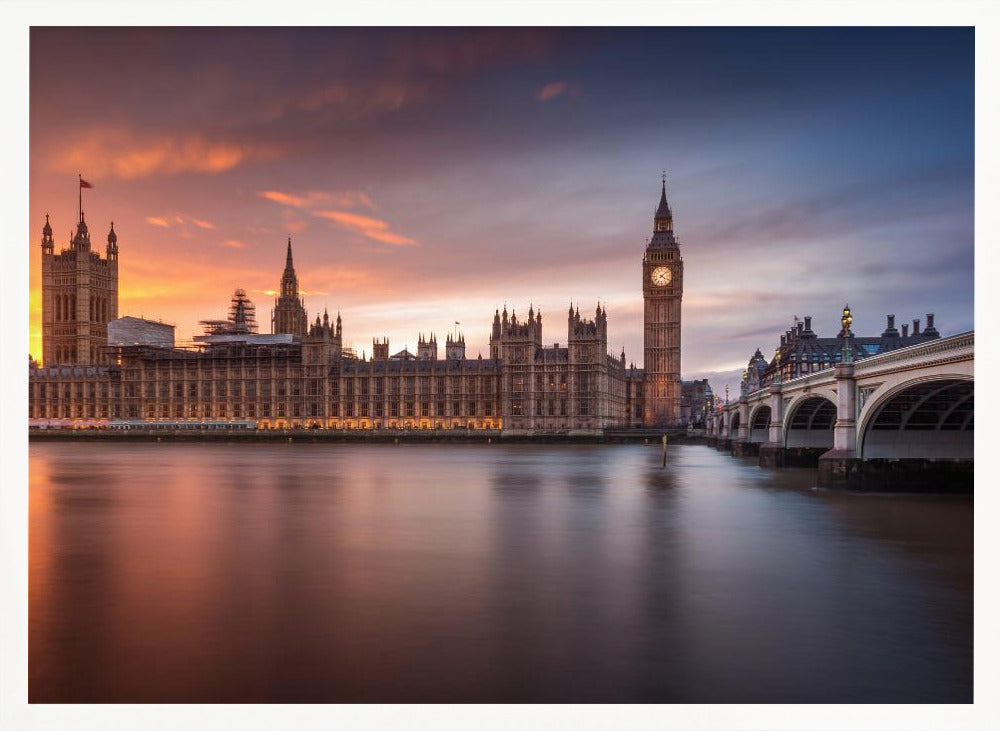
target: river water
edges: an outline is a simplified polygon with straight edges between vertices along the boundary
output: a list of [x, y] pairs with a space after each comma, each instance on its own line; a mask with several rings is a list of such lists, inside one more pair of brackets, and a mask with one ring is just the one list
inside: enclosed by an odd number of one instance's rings
[[665, 470], [658, 446], [35, 443], [30, 446], [29, 697], [34, 702], [972, 702], [973, 661], [973, 500], [969, 497], [853, 495], [814, 490], [815, 470], [766, 470], [701, 445], [671, 445]]

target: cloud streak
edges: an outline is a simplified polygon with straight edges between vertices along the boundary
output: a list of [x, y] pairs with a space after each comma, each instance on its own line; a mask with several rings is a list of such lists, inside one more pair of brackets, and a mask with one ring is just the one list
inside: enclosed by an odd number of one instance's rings
[[352, 207], [366, 207], [374, 210], [374, 204], [370, 197], [365, 192], [352, 190], [338, 191], [309, 191], [305, 193], [294, 193], [275, 190], [258, 191], [259, 196], [273, 202], [297, 208], [313, 208], [319, 206]]
[[49, 158], [49, 167], [57, 172], [70, 173], [82, 170], [95, 177], [109, 177], [124, 180], [135, 180], [157, 175], [172, 176], [187, 173], [216, 174], [228, 171], [250, 160], [266, 160], [278, 156], [280, 150], [274, 144], [260, 143], [243, 143], [222, 139], [210, 139], [201, 134], [174, 135], [151, 138], [137, 138], [130, 132], [118, 129], [96, 129], [88, 134], [78, 135], [69, 143], [55, 148]]
[[366, 216], [357, 215], [349, 212], [332, 210], [315, 211], [315, 216], [329, 220], [340, 226], [360, 233], [373, 240], [396, 246], [404, 246], [419, 245], [416, 240], [391, 231], [390, 226], [386, 221]]
[[[389, 223], [384, 220], [335, 208], [356, 208], [363, 207], [374, 211], [376, 205], [365, 192], [352, 190], [327, 192], [323, 191], [311, 191], [304, 193], [295, 193], [276, 190], [257, 191], [259, 196], [276, 203], [296, 209], [308, 210], [313, 216], [330, 221], [339, 226], [359, 233], [369, 239], [393, 246], [416, 246], [420, 243], [413, 238], [393, 231]], [[305, 228], [304, 222], [297, 220], [288, 220], [284, 226], [291, 232], [298, 232]]]

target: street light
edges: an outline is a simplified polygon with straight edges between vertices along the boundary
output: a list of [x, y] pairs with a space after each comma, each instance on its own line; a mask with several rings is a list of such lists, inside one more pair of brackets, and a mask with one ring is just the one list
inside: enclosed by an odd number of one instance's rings
[[852, 313], [848, 304], [845, 304], [841, 318], [843, 342], [842, 355], [842, 363], [851, 363], [853, 360], [853, 350], [850, 345], [850, 327], [853, 321]]
[[775, 349], [775, 370], [776, 368], [775, 377], [775, 382], [780, 384], [781, 378], [781, 371], [780, 367], [781, 361], [781, 353], [780, 346]]

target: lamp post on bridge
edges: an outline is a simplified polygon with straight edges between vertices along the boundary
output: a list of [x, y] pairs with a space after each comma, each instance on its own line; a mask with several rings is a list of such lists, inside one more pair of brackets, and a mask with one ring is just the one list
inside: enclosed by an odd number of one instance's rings
[[853, 318], [849, 305], [844, 305], [841, 318], [843, 342], [841, 360], [835, 367], [835, 375], [837, 395], [837, 417], [834, 427], [834, 447], [819, 458], [819, 484], [826, 487], [847, 486], [850, 482], [850, 475], [857, 469], [856, 448], [857, 441], [856, 418], [856, 382], [854, 372], [853, 348], [851, 342], [852, 334], [850, 328]]
[[841, 321], [842, 327], [841, 336], [843, 339], [842, 354], [841, 363], [853, 363], [853, 349], [850, 343], [851, 332], [850, 327], [853, 321], [853, 317], [848, 304], [845, 304], [842, 314]]

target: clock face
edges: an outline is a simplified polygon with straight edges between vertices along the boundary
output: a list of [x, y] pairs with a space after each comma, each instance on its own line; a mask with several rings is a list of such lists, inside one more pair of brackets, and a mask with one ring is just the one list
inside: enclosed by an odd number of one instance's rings
[[661, 266], [656, 266], [651, 273], [651, 281], [654, 286], [666, 286], [672, 281], [672, 271], [669, 267]]

